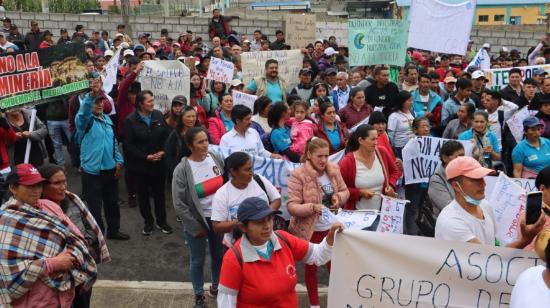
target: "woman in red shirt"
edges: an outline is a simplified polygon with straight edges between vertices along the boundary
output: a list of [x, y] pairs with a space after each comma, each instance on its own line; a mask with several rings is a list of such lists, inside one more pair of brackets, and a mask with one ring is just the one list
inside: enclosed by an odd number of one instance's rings
[[310, 243], [283, 231], [273, 232], [273, 218], [279, 211], [271, 209], [265, 200], [257, 197], [246, 198], [240, 205], [237, 214], [239, 228], [244, 235], [228, 250], [223, 259], [217, 302], [218, 307], [231, 308], [246, 308], [250, 307], [259, 308], [298, 308], [298, 300], [295, 288], [297, 281], [296, 261], [303, 261], [307, 264], [314, 264], [319, 266], [330, 261], [335, 232], [343, 229], [342, 223], [337, 222], [332, 225], [325, 239], [319, 244]]

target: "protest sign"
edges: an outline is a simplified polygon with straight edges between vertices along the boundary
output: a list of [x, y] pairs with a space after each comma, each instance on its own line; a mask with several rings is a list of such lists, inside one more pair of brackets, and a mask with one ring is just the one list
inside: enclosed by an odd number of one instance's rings
[[528, 117], [530, 115], [526, 105], [525, 107], [519, 110], [512, 116], [506, 122], [516, 142], [519, 143], [523, 138], [524, 133], [523, 124], [523, 120]]
[[408, 16], [410, 23], [410, 28], [408, 40], [408, 46], [410, 47], [450, 54], [465, 55], [470, 35], [476, 4], [476, 0], [469, 0], [459, 4], [450, 4], [437, 0], [417, 0], [412, 1]]
[[[404, 175], [405, 179], [405, 184], [426, 183], [429, 181], [429, 177], [434, 174], [441, 162], [439, 155], [440, 149], [443, 144], [450, 139], [446, 139], [433, 137], [416, 137], [409, 140], [402, 151]], [[465, 155], [471, 156], [474, 145], [471, 140], [456, 140], [461, 142], [465, 150]]]
[[212, 80], [225, 83], [230, 83], [233, 78], [234, 72], [234, 64], [231, 62], [216, 58], [212, 56], [209, 66], [206, 79]]
[[336, 219], [343, 224], [345, 229], [350, 230], [360, 230], [372, 226], [379, 214], [375, 211], [363, 211], [359, 210], [353, 211], [349, 211], [343, 210], [336, 215]]
[[233, 100], [233, 104], [236, 105], [242, 105], [246, 106], [252, 110], [253, 112], [254, 110], [254, 104], [258, 97], [255, 95], [248, 94], [246, 93], [233, 90], [232, 94]]
[[348, 23], [334, 22], [324, 22], [316, 21], [316, 39], [326, 40], [328, 41], [331, 36], [335, 36], [338, 46], [343, 46], [348, 47]]
[[110, 93], [117, 80], [117, 75], [119, 67], [119, 65], [120, 53], [121, 49], [118, 49], [115, 54], [109, 61], [106, 65], [105, 65], [103, 74], [105, 78], [104, 77], [103, 84], [103, 91], [106, 93]]
[[486, 49], [481, 47], [474, 57], [470, 62], [468, 65], [468, 67], [474, 66], [477, 67], [482, 70], [489, 70], [491, 65], [491, 59]]
[[[535, 180], [533, 179], [514, 178], [510, 178], [510, 180], [521, 187], [527, 193], [531, 192], [538, 191], [538, 190], [535, 185]], [[496, 184], [498, 177], [494, 176], [487, 176], [484, 178], [485, 182], [485, 198], [489, 198], [492, 194]]]
[[348, 21], [349, 31], [349, 49], [350, 53], [349, 62], [350, 66], [356, 66], [380, 64], [403, 66], [405, 63], [405, 57], [407, 45], [407, 39], [409, 22], [407, 20], [387, 19], [351, 19]]
[[[498, 91], [506, 86], [509, 82], [508, 78], [509, 72], [512, 68], [504, 68], [502, 69], [491, 69], [485, 71], [485, 76], [488, 80], [486, 87], [494, 90]], [[518, 67], [522, 72], [522, 80], [528, 79], [533, 77], [533, 70], [537, 68], [541, 68], [550, 74], [550, 65], [540, 65], [530, 66]]]
[[155, 97], [155, 109], [159, 110], [164, 113], [169, 111], [171, 106], [171, 100], [177, 95], [183, 95], [187, 98], [189, 98], [190, 92], [190, 72], [185, 64], [177, 60], [172, 60], [156, 61], [152, 60], [142, 62], [144, 66], [139, 76], [142, 90], [148, 90], [152, 91]]
[[488, 198], [489, 204], [493, 209], [495, 215], [496, 227], [496, 237], [500, 242], [502, 246], [504, 246], [516, 240], [518, 236], [520, 215], [525, 209], [525, 205], [527, 195], [524, 189], [515, 183], [502, 172], [497, 179], [489, 199]]
[[274, 59], [278, 61], [278, 76], [287, 82], [287, 89], [290, 89], [299, 83], [298, 76], [299, 76], [299, 72], [303, 65], [303, 56], [300, 50], [283, 50], [279, 51], [267, 51], [247, 52], [241, 53], [241, 60], [243, 79], [243, 81], [247, 86], [251, 80], [257, 77], [265, 77], [265, 62], [270, 59]]
[[315, 36], [316, 16], [313, 14], [287, 14], [285, 17], [285, 42], [293, 49], [297, 49], [304, 48], [310, 43], [315, 41]]
[[89, 83], [86, 77], [87, 70], [83, 62], [86, 58], [83, 43], [70, 43], [32, 51], [23, 51], [13, 54], [0, 56], [0, 109], [7, 109], [23, 105], [49, 102], [60, 96], [80, 91], [89, 87]]
[[484, 307], [495, 308], [507, 305], [510, 301], [511, 292], [520, 273], [529, 268], [544, 263], [534, 253], [516, 249], [450, 241], [437, 240], [433, 238], [351, 230], [346, 230], [336, 235], [335, 244], [333, 250], [327, 307], [379, 307]]
[[396, 199], [381, 195], [382, 199], [382, 204], [380, 212], [380, 220], [377, 228], [377, 232], [388, 232], [402, 234], [403, 232], [404, 210], [406, 205], [410, 201]]

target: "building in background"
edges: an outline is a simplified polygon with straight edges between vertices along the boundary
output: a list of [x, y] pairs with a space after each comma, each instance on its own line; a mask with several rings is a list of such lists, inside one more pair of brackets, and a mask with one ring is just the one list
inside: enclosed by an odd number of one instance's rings
[[[541, 24], [546, 23], [546, 14], [550, 12], [550, 0], [477, 0], [476, 14], [474, 21], [474, 25], [504, 25], [535, 24]], [[397, 0], [397, 5], [405, 9], [405, 17], [412, 0]], [[443, 2], [455, 4], [466, 2], [463, 0], [440, 0]]]

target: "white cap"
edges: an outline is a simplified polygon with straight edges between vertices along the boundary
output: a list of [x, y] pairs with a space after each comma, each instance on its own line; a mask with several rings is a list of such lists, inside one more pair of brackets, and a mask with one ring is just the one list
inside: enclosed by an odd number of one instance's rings
[[475, 79], [473, 80], [480, 78], [485, 78], [485, 74], [480, 70], [477, 70], [472, 73], [472, 79]]
[[507, 47], [503, 47], [499, 50], [502, 52], [509, 52], [509, 51]]
[[231, 82], [231, 86], [234, 87], [236, 87], [244, 84], [243, 83], [241, 80], [237, 79], [233, 79]]
[[126, 49], [130, 48], [129, 44], [126, 42], [122, 42], [120, 45], [121, 48]]
[[109, 56], [113, 57], [111, 56], [114, 56], [114, 52], [111, 50], [106, 50], [104, 54], [105, 57]]
[[482, 48], [491, 48], [491, 45], [488, 43], [484, 43], [482, 46]]
[[336, 55], [334, 54], [339, 54], [339, 52], [335, 51], [335, 49], [331, 47], [327, 48], [326, 48], [324, 52], [325, 55], [330, 57], [331, 56]]
[[128, 49], [129, 50], [125, 50], [123, 54], [123, 57], [129, 56], [127, 55], [133, 56], [135, 55], [133, 51]]

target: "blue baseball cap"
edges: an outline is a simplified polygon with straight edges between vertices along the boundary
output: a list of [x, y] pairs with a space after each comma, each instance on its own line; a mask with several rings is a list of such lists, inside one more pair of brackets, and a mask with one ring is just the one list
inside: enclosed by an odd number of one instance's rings
[[531, 116], [526, 118], [523, 120], [523, 125], [524, 129], [533, 128], [531, 127], [541, 126], [543, 125], [538, 118], [534, 117], [535, 116]]
[[251, 197], [244, 200], [239, 206], [237, 213], [237, 217], [240, 222], [243, 222], [251, 220], [259, 220], [273, 214], [281, 214], [281, 211], [271, 209], [268, 204], [265, 200], [258, 197]]
[[533, 69], [533, 75], [536, 76], [543, 76], [547, 75], [547, 72], [542, 68], [537, 68]]
[[144, 52], [145, 50], [145, 46], [141, 44], [135, 44], [133, 50], [135, 51], [139, 49], [143, 50]]

